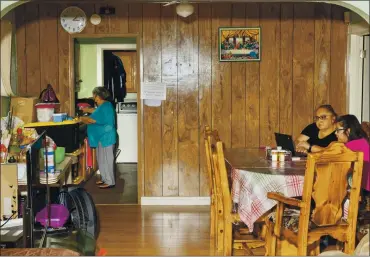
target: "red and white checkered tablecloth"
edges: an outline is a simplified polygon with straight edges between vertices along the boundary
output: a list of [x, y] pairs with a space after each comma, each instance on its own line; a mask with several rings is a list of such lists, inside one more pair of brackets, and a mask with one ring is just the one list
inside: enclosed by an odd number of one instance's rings
[[[267, 192], [278, 192], [287, 197], [293, 197], [302, 196], [304, 181], [304, 175], [288, 175], [276, 173], [274, 174], [267, 174], [237, 169], [233, 169], [232, 174], [233, 183], [232, 186], [232, 196], [234, 203], [238, 203], [238, 212], [242, 221], [246, 224], [251, 233], [253, 230], [253, 225], [259, 218], [276, 205], [276, 201], [267, 198]], [[348, 211], [349, 201], [347, 200], [344, 207], [344, 217], [347, 217]]]

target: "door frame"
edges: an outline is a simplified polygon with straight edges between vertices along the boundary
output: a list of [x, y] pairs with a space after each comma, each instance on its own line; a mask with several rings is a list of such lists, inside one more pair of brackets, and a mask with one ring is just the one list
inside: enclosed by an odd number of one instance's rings
[[144, 194], [144, 157], [143, 146], [144, 140], [142, 131], [143, 125], [143, 106], [141, 98], [142, 65], [141, 58], [142, 58], [141, 51], [141, 35], [137, 33], [129, 33], [125, 34], [74, 34], [70, 35], [69, 46], [69, 93], [71, 98], [70, 105], [70, 115], [75, 115], [75, 66], [75, 40], [82, 38], [90, 38], [94, 39], [103, 38], [136, 38], [136, 64], [137, 62], [136, 70], [136, 74], [137, 74], [135, 83], [137, 87], [137, 112], [138, 118], [137, 120], [138, 136], [137, 140], [138, 144], [138, 168], [137, 172], [138, 198], [138, 205], [141, 205], [141, 198]]

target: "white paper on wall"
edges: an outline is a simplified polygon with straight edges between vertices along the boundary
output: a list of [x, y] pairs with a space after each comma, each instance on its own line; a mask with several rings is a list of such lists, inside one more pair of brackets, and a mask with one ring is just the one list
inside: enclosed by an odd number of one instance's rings
[[144, 100], [144, 104], [147, 106], [153, 107], [157, 107], [161, 106], [161, 100], [145, 99]]
[[166, 84], [159, 82], [143, 82], [141, 85], [141, 99], [154, 100], [166, 100]]

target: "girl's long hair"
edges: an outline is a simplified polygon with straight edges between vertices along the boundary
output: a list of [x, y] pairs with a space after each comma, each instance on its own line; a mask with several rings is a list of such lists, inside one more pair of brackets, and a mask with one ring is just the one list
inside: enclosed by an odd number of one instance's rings
[[365, 138], [369, 143], [369, 138], [365, 131], [362, 129], [361, 125], [356, 117], [356, 116], [348, 114], [349, 115], [344, 115], [337, 118], [337, 122], [342, 125], [346, 132], [349, 128], [350, 129], [348, 137], [349, 142], [350, 141], [358, 139]]

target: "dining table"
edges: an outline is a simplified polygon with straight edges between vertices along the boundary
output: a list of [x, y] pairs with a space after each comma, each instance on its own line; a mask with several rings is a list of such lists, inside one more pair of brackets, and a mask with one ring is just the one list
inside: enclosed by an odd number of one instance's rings
[[[230, 149], [225, 149], [225, 160], [231, 168], [232, 187], [231, 190], [233, 203], [237, 206], [237, 210], [241, 219], [247, 226], [250, 232], [253, 232], [254, 223], [269, 212], [277, 203], [275, 200], [272, 200], [267, 197], [267, 192], [277, 192], [282, 194], [287, 197], [297, 197], [302, 196], [304, 183], [304, 179], [306, 167], [306, 157], [294, 157], [282, 162], [272, 161], [268, 159], [264, 149], [258, 148], [251, 149], [247, 148], [232, 148]], [[344, 217], [348, 216], [348, 208], [349, 204], [347, 200], [344, 207]]]

